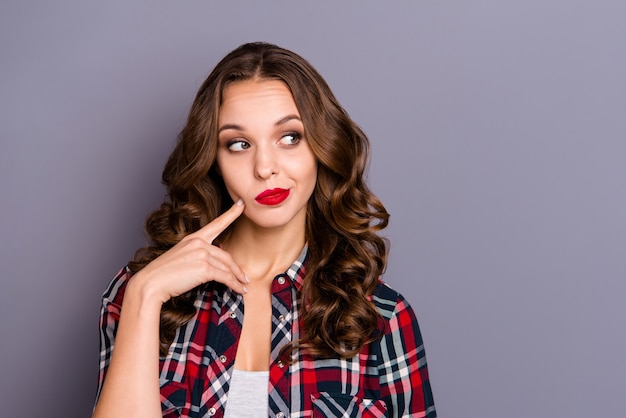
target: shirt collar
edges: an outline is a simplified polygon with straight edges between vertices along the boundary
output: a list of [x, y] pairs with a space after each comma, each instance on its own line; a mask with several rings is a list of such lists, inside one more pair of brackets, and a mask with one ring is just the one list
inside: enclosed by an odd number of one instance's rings
[[293, 263], [287, 270], [286, 273], [291, 280], [298, 291], [300, 291], [304, 280], [305, 274], [305, 269], [308, 253], [308, 244], [305, 245], [297, 259]]

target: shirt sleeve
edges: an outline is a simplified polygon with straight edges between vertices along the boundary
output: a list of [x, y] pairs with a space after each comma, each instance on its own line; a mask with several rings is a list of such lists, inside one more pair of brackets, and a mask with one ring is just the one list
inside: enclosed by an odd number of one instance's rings
[[96, 397], [96, 404], [100, 395], [113, 350], [115, 337], [117, 332], [119, 321], [124, 291], [131, 274], [127, 268], [122, 268], [113, 279], [103, 294], [99, 322], [100, 334], [100, 354], [98, 383]]
[[380, 340], [381, 360], [379, 367], [379, 374], [382, 396], [388, 407], [388, 413], [390, 417], [436, 418], [436, 412], [429, 379], [424, 346], [416, 317], [413, 310], [405, 299], [397, 293], [397, 302], [388, 320], [384, 337]]

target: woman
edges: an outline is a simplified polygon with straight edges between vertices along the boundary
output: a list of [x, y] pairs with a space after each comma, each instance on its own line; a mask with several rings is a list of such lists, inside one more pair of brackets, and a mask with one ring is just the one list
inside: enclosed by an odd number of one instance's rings
[[403, 297], [380, 281], [386, 262], [386, 241], [376, 234], [388, 224], [388, 212], [366, 186], [363, 177], [368, 157], [368, 140], [335, 99], [327, 84], [311, 65], [295, 53], [271, 44], [250, 43], [233, 50], [216, 66], [198, 92], [186, 124], [162, 174], [169, 198], [145, 222], [152, 244], [138, 251], [133, 261], [116, 276], [104, 294], [101, 321], [101, 355], [98, 397], [93, 417], [176, 417], [397, 416], [436, 417], [422, 342], [414, 313]]

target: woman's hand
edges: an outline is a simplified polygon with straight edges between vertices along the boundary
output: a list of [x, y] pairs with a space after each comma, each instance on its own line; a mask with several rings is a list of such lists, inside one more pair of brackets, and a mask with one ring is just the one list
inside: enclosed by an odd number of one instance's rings
[[248, 282], [244, 273], [227, 252], [213, 245], [214, 240], [243, 213], [244, 206], [241, 200], [219, 217], [198, 231], [187, 236], [169, 250], [155, 259], [130, 279], [126, 288], [111, 360], [98, 402], [92, 418], [127, 417], [161, 417], [159, 373], [159, 330], [161, 305], [171, 298], [184, 293], [207, 281], [217, 281], [240, 293], [248, 291], [243, 284]]
[[235, 263], [230, 254], [213, 244], [214, 240], [243, 213], [244, 206], [242, 201], [238, 201], [227, 211], [199, 230], [187, 236], [169, 250], [152, 261], [134, 276], [129, 283], [129, 287], [133, 287], [146, 298], [158, 300], [161, 304], [173, 297], [178, 296], [206, 282], [215, 281], [222, 283], [238, 293], [247, 293], [246, 285], [249, 281], [239, 266]]

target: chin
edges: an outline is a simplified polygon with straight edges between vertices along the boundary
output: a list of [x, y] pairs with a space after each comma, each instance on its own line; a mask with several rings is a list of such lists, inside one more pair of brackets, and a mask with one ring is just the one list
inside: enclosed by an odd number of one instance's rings
[[[286, 227], [293, 223], [298, 223], [300, 212], [292, 213], [285, 213], [278, 208], [274, 208], [269, 210], [265, 209], [262, 214], [256, 211], [252, 213], [244, 213], [249, 222], [260, 228], [273, 229]], [[306, 213], [304, 209], [302, 212]], [[302, 224], [304, 227], [304, 222]]]
[[269, 229], [273, 229], [285, 227], [291, 222], [278, 219], [275, 217], [255, 217], [253, 218], [248, 218], [251, 223], [260, 228]]

